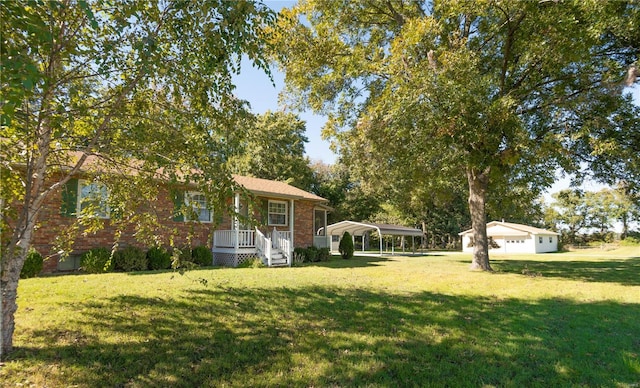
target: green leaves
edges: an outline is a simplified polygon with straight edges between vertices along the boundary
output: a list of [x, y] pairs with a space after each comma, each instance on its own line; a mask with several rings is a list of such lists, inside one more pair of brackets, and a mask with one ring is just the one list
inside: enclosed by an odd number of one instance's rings
[[[326, 2], [307, 1], [286, 12], [286, 18], [280, 19], [282, 30], [277, 37], [278, 57], [287, 74], [289, 97], [328, 115], [327, 133], [336, 139], [355, 168], [361, 172], [374, 162], [398, 174], [423, 167], [423, 174], [439, 175], [443, 163], [454, 163], [461, 172], [465, 166], [488, 167], [509, 179], [508, 174], [537, 176], [540, 166], [570, 165], [567, 161], [562, 126], [576, 127], [583, 124], [570, 120], [573, 115], [606, 117], [612, 109], [596, 111], [590, 101], [597, 101], [601, 95], [611, 95], [616, 88], [612, 80], [620, 78], [625, 63], [634, 61], [628, 46], [613, 54], [608, 48], [625, 40], [606, 35], [608, 31], [620, 31], [616, 24], [625, 21], [629, 12], [638, 13], [637, 7], [593, 2], [564, 2], [560, 3], [512, 2], [507, 3], [446, 1], [433, 4], [398, 1], [375, 4], [334, 1]], [[548, 176], [537, 182], [545, 185], [552, 179], [555, 168], [549, 168]], [[576, 148], [572, 158], [582, 158]], [[381, 179], [368, 174], [369, 179]]]
[[308, 159], [304, 154], [305, 146], [308, 140], [305, 134], [306, 127], [304, 122], [297, 116], [291, 113], [268, 111], [245, 124], [247, 125], [241, 129], [246, 133], [246, 138], [242, 146], [232, 157], [229, 162], [230, 167], [234, 169], [235, 173], [273, 180], [286, 181], [294, 186], [308, 190], [311, 184], [311, 172]]

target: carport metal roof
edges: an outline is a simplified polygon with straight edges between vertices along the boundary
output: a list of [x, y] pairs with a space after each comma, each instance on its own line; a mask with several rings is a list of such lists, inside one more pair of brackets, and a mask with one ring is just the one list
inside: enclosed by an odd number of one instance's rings
[[[395, 236], [406, 236], [419, 237], [423, 235], [423, 232], [419, 229], [397, 225], [385, 224], [379, 224], [351, 221], [341, 221], [327, 226], [327, 235], [337, 235], [341, 236], [343, 233], [348, 231], [353, 236], [361, 236], [368, 232], [373, 230], [377, 231], [380, 236], [388, 235]], [[382, 256], [382, 237], [380, 240], [380, 253]]]
[[352, 235], [360, 236], [369, 231], [376, 230], [381, 235], [404, 236], [422, 236], [423, 232], [419, 229], [411, 228], [397, 225], [368, 223], [351, 221], [341, 221], [327, 226], [327, 231], [329, 235], [342, 235], [346, 230]]

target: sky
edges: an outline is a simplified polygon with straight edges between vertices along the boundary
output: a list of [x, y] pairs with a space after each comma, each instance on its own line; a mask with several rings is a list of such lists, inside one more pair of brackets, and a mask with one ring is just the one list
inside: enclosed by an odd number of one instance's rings
[[[261, 114], [268, 110], [275, 111], [282, 110], [278, 103], [278, 96], [284, 86], [284, 75], [275, 67], [271, 68], [273, 83], [263, 70], [253, 68], [248, 60], [243, 60], [240, 74], [235, 77], [236, 87], [235, 95], [239, 98], [248, 101], [254, 113]], [[328, 164], [334, 164], [338, 156], [330, 150], [330, 141], [321, 139], [321, 130], [326, 120], [323, 116], [315, 115], [310, 112], [293, 112], [306, 122], [306, 134], [309, 140], [305, 148], [307, 156], [313, 161], [318, 160]], [[569, 187], [570, 177], [558, 177], [558, 181], [548, 191], [547, 195], [549, 199], [550, 194]], [[294, 5], [296, 1], [266, 1], [267, 5], [276, 10]], [[588, 181], [582, 185], [583, 190], [594, 191], [599, 190], [605, 186]], [[636, 84], [634, 88], [628, 90], [633, 94], [636, 105], [640, 106], [640, 85]]]

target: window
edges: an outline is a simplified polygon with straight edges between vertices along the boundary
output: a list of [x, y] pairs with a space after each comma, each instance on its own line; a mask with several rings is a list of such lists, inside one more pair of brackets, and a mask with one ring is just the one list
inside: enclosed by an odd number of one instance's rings
[[323, 210], [315, 210], [314, 213], [314, 234], [317, 236], [325, 236], [326, 229], [325, 218], [326, 220], [325, 216], [326, 212]]
[[273, 226], [287, 226], [287, 203], [283, 201], [271, 201], [271, 199], [268, 203], [268, 225]]
[[108, 196], [108, 189], [102, 184], [95, 182], [80, 180], [78, 183], [78, 189], [77, 214], [83, 212], [86, 214], [90, 214], [97, 217], [106, 219], [110, 218], [110, 210], [107, 202]]
[[540, 236], [539, 239], [539, 243], [542, 244], [543, 242], [543, 237]]
[[187, 207], [187, 213], [185, 219], [191, 221], [198, 221], [208, 223], [212, 222], [212, 212], [208, 207], [206, 198], [203, 193], [197, 192], [187, 192], [185, 196], [185, 204]]
[[553, 238], [551, 235], [549, 238], [549, 243], [553, 243]]

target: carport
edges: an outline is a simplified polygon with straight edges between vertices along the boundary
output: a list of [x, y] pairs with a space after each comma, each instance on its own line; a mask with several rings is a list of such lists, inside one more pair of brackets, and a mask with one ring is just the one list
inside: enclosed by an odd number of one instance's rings
[[[369, 223], [350, 221], [342, 221], [337, 223], [327, 226], [327, 235], [332, 236], [342, 236], [344, 232], [348, 232], [353, 236], [364, 236], [367, 232], [376, 231], [380, 237], [379, 251], [381, 256], [383, 253], [383, 236], [399, 236], [404, 237], [411, 236], [413, 243], [415, 236], [419, 237], [423, 235], [422, 230], [398, 225]], [[392, 255], [394, 252], [394, 246], [392, 243]]]

